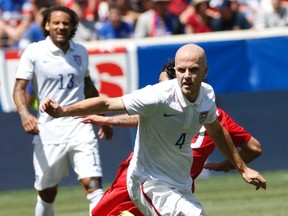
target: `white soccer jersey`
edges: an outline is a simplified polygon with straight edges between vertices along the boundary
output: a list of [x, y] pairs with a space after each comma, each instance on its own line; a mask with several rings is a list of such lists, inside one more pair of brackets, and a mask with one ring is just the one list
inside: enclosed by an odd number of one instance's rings
[[[65, 53], [53, 44], [50, 38], [48, 36], [45, 40], [35, 43], [30, 44], [25, 50], [21, 57], [19, 65], [16, 74], [16, 78], [23, 79], [32, 80], [34, 90], [38, 96], [39, 103], [46, 98], [53, 98], [62, 106], [67, 106], [84, 99], [84, 78], [89, 75], [88, 64], [88, 55], [86, 50], [82, 45], [74, 43], [70, 41], [70, 49]], [[40, 134], [34, 137], [33, 143], [41, 143], [46, 144], [67, 142], [71, 140], [76, 142], [80, 140], [90, 140], [96, 137], [95, 136], [92, 125], [80, 123], [80, 119], [75, 119], [72, 117], [55, 118], [51, 117], [46, 113], [42, 113], [38, 113], [39, 128]]]
[[155, 180], [159, 180], [181, 189], [191, 189], [192, 181], [190, 175], [190, 171], [193, 159], [192, 156], [191, 141], [204, 123], [211, 123], [215, 121], [216, 117], [216, 107], [214, 97], [214, 91], [210, 85], [203, 83], [200, 90], [199, 95], [194, 103], [189, 102], [183, 95], [176, 79], [175, 79], [150, 86], [121, 97], [129, 115], [138, 114], [140, 118], [135, 144], [134, 154], [130, 164], [128, 173], [139, 176], [143, 179], [147, 178]]

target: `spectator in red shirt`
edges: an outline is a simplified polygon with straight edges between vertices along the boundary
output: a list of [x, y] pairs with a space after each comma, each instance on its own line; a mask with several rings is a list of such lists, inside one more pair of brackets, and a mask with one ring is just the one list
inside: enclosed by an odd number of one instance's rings
[[211, 24], [211, 20], [216, 13], [210, 9], [209, 5], [209, 1], [211, 0], [193, 0], [193, 4], [194, 10], [187, 18], [185, 25], [185, 33], [197, 33], [210, 32], [212, 31]]
[[[190, 2], [190, 0], [170, 0], [168, 7], [168, 10], [171, 15], [172, 19], [172, 27], [174, 34], [181, 34], [185, 33], [185, 28], [183, 22], [182, 24], [179, 18], [182, 12], [186, 10]], [[195, 0], [191, 0], [193, 1]]]

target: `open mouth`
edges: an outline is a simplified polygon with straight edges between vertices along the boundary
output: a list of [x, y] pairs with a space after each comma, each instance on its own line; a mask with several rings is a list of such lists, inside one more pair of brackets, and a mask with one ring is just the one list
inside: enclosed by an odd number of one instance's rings
[[188, 87], [192, 86], [192, 83], [188, 82], [190, 83], [186, 82], [182, 84], [184, 85], [182, 86], [187, 86]]

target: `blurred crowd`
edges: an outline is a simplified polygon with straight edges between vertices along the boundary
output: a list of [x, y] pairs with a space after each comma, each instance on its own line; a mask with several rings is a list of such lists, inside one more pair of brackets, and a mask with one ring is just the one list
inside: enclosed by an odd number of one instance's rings
[[41, 21], [41, 12], [46, 8], [55, 5], [63, 5], [69, 7], [75, 11], [79, 18], [79, 26], [76, 34], [74, 40], [79, 42], [84, 41], [102, 40], [126, 38], [133, 38], [156, 37], [180, 34], [194, 34], [206, 32], [225, 31], [229, 30], [250, 29], [254, 30], [267, 28], [288, 26], [288, 0], [0, 0], [0, 48], [18, 49], [23, 50], [29, 43], [38, 41], [44, 38], [40, 25]]

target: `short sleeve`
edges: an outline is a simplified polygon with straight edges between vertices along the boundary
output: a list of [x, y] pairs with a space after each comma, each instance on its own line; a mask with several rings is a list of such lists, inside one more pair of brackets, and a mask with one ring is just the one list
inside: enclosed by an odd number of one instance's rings
[[122, 99], [125, 107], [128, 113], [131, 115], [137, 114], [143, 116], [149, 116], [155, 109], [158, 103], [160, 98], [158, 94], [151, 85], [149, 85], [139, 90], [134, 91], [133, 93], [122, 96]]
[[16, 71], [15, 78], [18, 79], [25, 79], [30, 80], [32, 79], [35, 66], [35, 58], [34, 53], [37, 53], [34, 48], [35, 43], [33, 43], [29, 45], [28, 46], [22, 54], [20, 59], [18, 67]]

